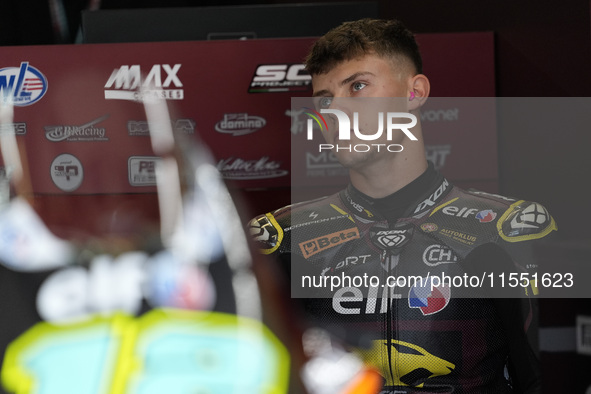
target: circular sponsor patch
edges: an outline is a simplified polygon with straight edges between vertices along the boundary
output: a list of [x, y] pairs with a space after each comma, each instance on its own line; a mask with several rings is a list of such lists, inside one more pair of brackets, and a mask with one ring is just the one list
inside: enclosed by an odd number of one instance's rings
[[74, 156], [70, 154], [61, 154], [54, 159], [51, 164], [50, 173], [52, 179], [55, 185], [60, 189], [64, 191], [69, 192], [76, 190], [81, 185], [83, 178], [83, 168], [80, 161]]
[[438, 226], [434, 223], [425, 223], [420, 225], [420, 227], [422, 231], [427, 232], [433, 232], [438, 230]]

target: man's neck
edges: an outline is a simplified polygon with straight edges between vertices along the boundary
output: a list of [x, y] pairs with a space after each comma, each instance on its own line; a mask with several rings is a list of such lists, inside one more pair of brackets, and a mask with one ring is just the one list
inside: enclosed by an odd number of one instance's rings
[[425, 156], [425, 150], [421, 143], [419, 146], [412, 146], [399, 153], [392, 153], [392, 158], [378, 161], [361, 169], [350, 169], [350, 178], [351, 182], [356, 189], [368, 196], [374, 198], [382, 198], [393, 194], [407, 185], [424, 173], [428, 166]]

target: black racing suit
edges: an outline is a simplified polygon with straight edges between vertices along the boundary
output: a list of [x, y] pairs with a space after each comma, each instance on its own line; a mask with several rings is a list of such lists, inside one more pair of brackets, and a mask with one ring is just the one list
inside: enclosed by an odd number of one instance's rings
[[[516, 200], [480, 192], [465, 191], [452, 185], [430, 166], [427, 171], [400, 191], [382, 199], [371, 199], [351, 186], [332, 196], [290, 206], [257, 217], [250, 222], [251, 231], [264, 253], [276, 256], [291, 277], [293, 298], [300, 298], [310, 319], [346, 339], [365, 362], [377, 368], [385, 380], [383, 393], [483, 393], [536, 392], [539, 388], [539, 372], [537, 358], [527, 339], [527, 331], [535, 315], [535, 304], [530, 297], [538, 290], [527, 282], [536, 267], [523, 246], [556, 230], [556, 224], [544, 207], [536, 203]], [[507, 279], [523, 274], [523, 285], [507, 289]], [[505, 279], [505, 288], [500, 289], [501, 279]], [[447, 276], [455, 281], [441, 282]]]

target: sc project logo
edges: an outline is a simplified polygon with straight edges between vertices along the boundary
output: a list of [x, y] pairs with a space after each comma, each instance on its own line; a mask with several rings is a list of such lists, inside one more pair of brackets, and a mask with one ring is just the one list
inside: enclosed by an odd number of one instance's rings
[[311, 85], [311, 76], [306, 72], [304, 64], [273, 64], [271, 65], [259, 65], [256, 69], [248, 89], [248, 93], [266, 93], [283, 92], [306, 91], [310, 89]]

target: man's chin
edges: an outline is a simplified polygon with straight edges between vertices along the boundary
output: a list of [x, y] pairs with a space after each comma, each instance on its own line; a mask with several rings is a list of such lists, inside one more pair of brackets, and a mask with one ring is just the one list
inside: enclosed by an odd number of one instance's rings
[[352, 170], [360, 169], [369, 163], [376, 154], [372, 152], [353, 152], [341, 151], [337, 152], [333, 150], [334, 154], [341, 165], [346, 168]]

